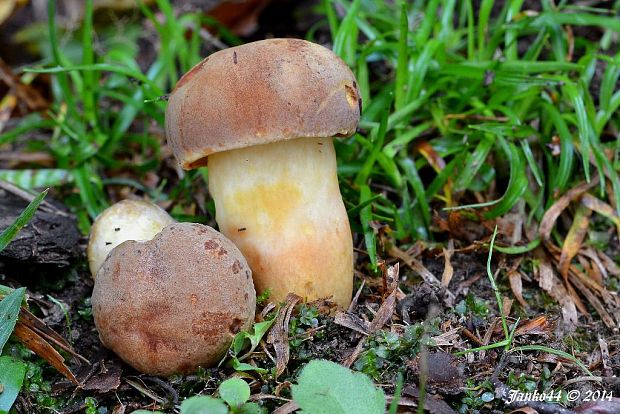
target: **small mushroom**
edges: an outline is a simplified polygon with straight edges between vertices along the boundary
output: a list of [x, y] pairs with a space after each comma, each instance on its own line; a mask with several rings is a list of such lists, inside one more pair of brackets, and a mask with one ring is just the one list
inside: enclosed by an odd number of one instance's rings
[[150, 240], [166, 226], [175, 222], [173, 218], [169, 216], [167, 212], [156, 205], [144, 201], [127, 199], [119, 202], [106, 209], [97, 217], [92, 226], [87, 251], [88, 261], [92, 277], [95, 278], [98, 271], [108, 254], [118, 245], [127, 240], [135, 240], [139, 241]]
[[339, 188], [336, 167], [336, 158], [332, 138], [353, 135], [360, 117], [361, 101], [354, 75], [342, 60], [322, 46], [298, 39], [269, 39], [223, 50], [209, 56], [182, 77], [171, 94], [166, 114], [167, 137], [178, 161], [186, 170], [209, 164], [209, 189], [216, 204], [216, 219], [220, 230], [236, 244], [246, 257], [253, 271], [255, 285], [259, 293], [271, 288], [271, 299], [283, 300], [290, 291], [310, 300], [332, 296], [341, 307], [347, 307], [351, 300], [353, 276], [353, 247], [348, 219]]
[[254, 318], [256, 299], [250, 269], [241, 253], [232, 242], [210, 227], [201, 224], [177, 223], [167, 226], [149, 242], [126, 241], [112, 250], [97, 275], [92, 297], [93, 317], [102, 343], [135, 369], [146, 374], [166, 376], [195, 371], [199, 366], [206, 367], [212, 366], [221, 360], [236, 333], [249, 328]]

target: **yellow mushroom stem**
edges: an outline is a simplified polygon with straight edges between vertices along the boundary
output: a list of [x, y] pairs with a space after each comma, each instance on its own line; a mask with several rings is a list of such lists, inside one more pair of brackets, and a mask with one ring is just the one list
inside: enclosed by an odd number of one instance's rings
[[216, 205], [216, 220], [222, 233], [234, 242], [245, 256], [252, 270], [255, 286], [259, 293], [271, 289], [271, 300], [283, 301], [288, 293], [293, 292], [308, 300], [331, 297], [342, 307], [347, 307], [351, 301], [353, 277], [353, 254], [352, 239], [348, 219], [338, 185], [335, 154], [332, 138], [300, 138], [292, 140], [221, 152], [208, 156], [209, 188]]

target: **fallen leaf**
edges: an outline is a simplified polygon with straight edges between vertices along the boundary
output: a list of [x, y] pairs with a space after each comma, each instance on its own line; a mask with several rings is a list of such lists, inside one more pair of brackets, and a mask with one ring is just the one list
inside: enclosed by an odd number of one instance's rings
[[609, 219], [615, 224], [618, 233], [620, 236], [620, 218], [617, 213], [615, 209], [609, 204], [597, 198], [590, 194], [587, 193], [582, 196], [581, 200], [581, 204], [594, 211], [604, 216]]
[[428, 141], [424, 140], [418, 140], [415, 147], [419, 152], [428, 162], [431, 167], [438, 173], [444, 170], [446, 166], [446, 162], [432, 146]]
[[448, 249], [443, 248], [444, 260], [444, 270], [442, 276], [441, 285], [446, 288], [448, 287], [451, 280], [454, 274], [454, 270], [451, 261], [452, 256], [454, 253], [454, 242], [452, 238], [448, 242]]
[[88, 360], [74, 350], [68, 342], [60, 335], [57, 332], [50, 328], [42, 321], [26, 309], [21, 307], [18, 324], [23, 324], [35, 332], [41, 337], [48, 342], [84, 362], [90, 364]]
[[589, 312], [575, 289], [572, 284], [569, 283], [565, 285], [565, 286], [578, 311], [584, 315], [589, 316]]
[[428, 270], [424, 265], [409, 254], [395, 246], [391, 246], [388, 251], [388, 254], [393, 257], [401, 260], [424, 280], [428, 283], [436, 285], [440, 285], [440, 282], [435, 275]]
[[588, 301], [594, 308], [597, 312], [601, 318], [604, 324], [610, 329], [616, 329], [616, 323], [607, 311], [604, 306], [594, 294], [571, 272], [569, 276], [571, 282], [581, 294], [585, 296]]
[[541, 248], [536, 248], [535, 254], [539, 261], [538, 265], [535, 269], [534, 275], [538, 280], [539, 286], [553, 298], [556, 302], [560, 304], [563, 321], [568, 327], [575, 327], [578, 321], [577, 309], [575, 303], [564, 285], [555, 275], [553, 269], [544, 252]]
[[[397, 289], [393, 287], [393, 289], [387, 298], [382, 303], [369, 327], [368, 331], [371, 334], [381, 329], [391, 318], [396, 306], [396, 301]], [[388, 268], [387, 273], [391, 275], [394, 280], [398, 281], [399, 265], [397, 262], [396, 264]]]
[[598, 184], [599, 178], [595, 177], [590, 183], [582, 183], [571, 189], [562, 196], [546, 211], [539, 225], [539, 234], [544, 241], [548, 241], [552, 230], [559, 215], [569, 206], [571, 202], [577, 199], [584, 194], [584, 193]]
[[600, 284], [603, 284], [602, 280], [609, 278], [609, 273], [606, 267], [601, 258], [596, 251], [589, 247], [583, 247], [580, 252], [580, 257], [591, 259], [590, 260], [592, 264], [592, 268], [596, 268], [596, 270], [593, 269], [601, 278]]
[[20, 77], [15, 75], [9, 66], [4, 61], [0, 56], [0, 80], [6, 84], [11, 92], [17, 99], [18, 109], [19, 107], [23, 114], [26, 110], [35, 111], [41, 111], [50, 105], [42, 95], [40, 91], [28, 83], [24, 83]]
[[[603, 264], [604, 269], [612, 275], [616, 276], [620, 276], [620, 268], [608, 255], [601, 251], [596, 251], [593, 253], [597, 254]], [[588, 251], [592, 249], [586, 249], [586, 255]]]
[[350, 329], [365, 335], [368, 335], [369, 327], [369, 323], [360, 318], [355, 315], [349, 313], [341, 312], [337, 312], [334, 317], [334, 323], [336, 324]]
[[103, 394], [112, 391], [117, 390], [121, 383], [121, 378], [122, 370], [120, 366], [115, 364], [105, 365], [105, 361], [101, 361], [101, 366], [98, 372], [87, 380], [81, 388], [90, 391], [96, 391]]
[[17, 101], [15, 95], [8, 93], [0, 102], [0, 133], [2, 132], [7, 122], [10, 118], [12, 113], [15, 108]]
[[523, 321], [518, 327], [515, 331], [515, 336], [528, 335], [544, 335], [549, 334], [551, 329], [550, 324], [546, 316], [543, 315], [531, 320]]
[[610, 368], [610, 356], [607, 342], [601, 337], [599, 335], [598, 340], [598, 342], [601, 353], [601, 360], [603, 367], [607, 369]]
[[606, 289], [600, 284], [595, 280], [591, 279], [589, 276], [584, 273], [575, 265], [571, 265], [569, 269], [569, 273], [577, 278], [588, 287], [593, 291], [602, 296], [606, 295]]
[[523, 297], [522, 286], [522, 275], [520, 271], [519, 272], [519, 267], [522, 261], [522, 258], [518, 258], [518, 259], [514, 261], [508, 270], [507, 273], [512, 292], [517, 300], [523, 308], [528, 308], [528, 304]]
[[290, 356], [289, 341], [289, 323], [292, 312], [295, 306], [302, 298], [292, 293], [289, 293], [285, 299], [285, 303], [280, 309], [273, 325], [267, 337], [267, 343], [273, 345], [276, 355], [276, 378], [285, 371]]
[[602, 273], [599, 267], [594, 263], [588, 259], [585, 255], [579, 254], [576, 258], [586, 274], [600, 286], [604, 285], [604, 278]]
[[567, 280], [569, 268], [572, 260], [578, 253], [582, 245], [589, 226], [589, 220], [592, 210], [580, 204], [577, 209], [571, 226], [563, 244], [561, 254], [558, 265], [558, 269], [562, 277], [565, 281]]
[[512, 308], [513, 300], [508, 297], [504, 296], [502, 299], [502, 314], [505, 316], [509, 316]]
[[367, 337], [365, 336], [361, 338], [361, 339], [351, 353], [342, 363], [342, 365], [348, 368], [355, 362], [363, 350], [363, 347], [366, 341]]
[[295, 402], [294, 401], [290, 401], [274, 410], [272, 414], [289, 414], [294, 412], [300, 409], [299, 405]]
[[18, 323], [15, 327], [14, 334], [25, 346], [47, 361], [59, 372], [76, 385], [78, 385], [78, 382], [74, 375], [68, 367], [64, 364], [65, 359], [46, 341], [34, 331], [22, 323]]

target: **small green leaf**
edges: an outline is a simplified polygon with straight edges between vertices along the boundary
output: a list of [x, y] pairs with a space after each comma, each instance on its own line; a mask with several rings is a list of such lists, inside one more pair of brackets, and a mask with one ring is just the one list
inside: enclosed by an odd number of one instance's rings
[[274, 319], [254, 324], [253, 329], [253, 333], [247, 332], [241, 332], [236, 335], [233, 341], [232, 349], [235, 355], [239, 354], [243, 348], [244, 343], [246, 338], [250, 341], [251, 345], [250, 353], [252, 352], [260, 342], [262, 338], [269, 329], [273, 323]]
[[383, 391], [376, 388], [368, 377], [362, 373], [354, 372], [342, 366], [332, 362], [323, 360], [315, 360], [308, 363], [301, 372], [298, 383], [292, 386], [293, 399], [301, 408], [303, 413], [312, 414], [384, 414], [386, 401]]
[[159, 411], [152, 411], [140, 409], [140, 410], [133, 411], [131, 414], [164, 414], [163, 412]]
[[253, 365], [246, 363], [242, 362], [241, 363], [237, 357], [233, 357], [232, 360], [232, 368], [236, 371], [253, 371], [259, 373], [266, 373], [269, 371], [266, 369], [257, 367]]
[[2, 354], [2, 350], [12, 333], [19, 315], [21, 304], [24, 298], [25, 288], [19, 288], [9, 294], [0, 301], [0, 355]]
[[14, 359], [8, 356], [0, 357], [0, 383], [3, 388], [1, 393], [0, 391], [0, 412], [8, 412], [12, 406], [22, 386], [26, 370], [26, 365], [22, 362]]
[[195, 396], [185, 400], [181, 405], [181, 414], [228, 414], [228, 409], [224, 403], [221, 400], [206, 396]]
[[248, 403], [246, 403], [241, 406], [238, 411], [235, 412], [238, 414], [266, 414], [267, 411], [266, 408], [262, 407], [259, 404], [252, 402]]
[[485, 402], [489, 402], [493, 400], [494, 400], [494, 394], [491, 392], [486, 392], [482, 394], [481, 399], [481, 400]]
[[238, 407], [247, 401], [250, 396], [250, 387], [245, 381], [239, 378], [230, 378], [220, 384], [218, 391], [221, 398], [231, 407]]

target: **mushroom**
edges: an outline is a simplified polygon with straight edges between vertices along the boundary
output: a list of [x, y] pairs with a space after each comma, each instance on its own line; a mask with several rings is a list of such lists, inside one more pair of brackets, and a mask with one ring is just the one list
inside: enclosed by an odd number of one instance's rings
[[361, 99], [354, 76], [342, 60], [322, 46], [298, 39], [269, 39], [219, 51], [209, 56], [183, 76], [171, 94], [166, 114], [167, 137], [177, 159], [183, 168], [190, 169], [209, 164], [209, 189], [216, 204], [216, 219], [220, 230], [236, 244], [246, 257], [252, 270], [257, 291], [271, 290], [271, 299], [283, 300], [290, 291], [310, 300], [332, 296], [338, 305], [346, 308], [351, 300], [353, 277], [353, 253], [351, 231], [338, 184], [333, 137], [351, 136], [355, 131], [360, 117]]
[[92, 226], [87, 251], [88, 261], [92, 277], [95, 278], [98, 271], [108, 254], [118, 245], [127, 240], [150, 240], [166, 226], [176, 222], [166, 211], [156, 205], [144, 201], [127, 199], [119, 202], [106, 209], [97, 217]]
[[252, 282], [251, 271], [245, 259], [232, 242], [210, 227], [201, 224], [177, 223], [166, 227], [150, 241], [126, 241], [112, 250], [97, 275], [92, 297], [93, 317], [102, 343], [135, 369], [146, 374], [166, 376], [195, 371], [199, 366], [206, 367], [212, 366], [221, 360], [237, 332], [249, 328], [254, 319], [256, 296]]

